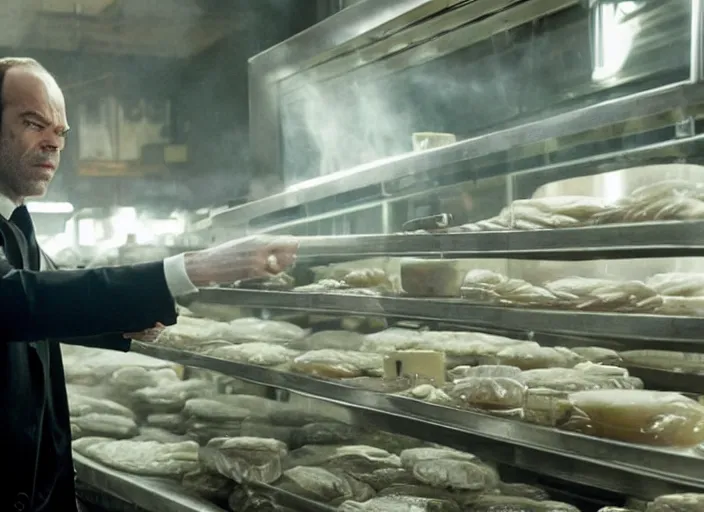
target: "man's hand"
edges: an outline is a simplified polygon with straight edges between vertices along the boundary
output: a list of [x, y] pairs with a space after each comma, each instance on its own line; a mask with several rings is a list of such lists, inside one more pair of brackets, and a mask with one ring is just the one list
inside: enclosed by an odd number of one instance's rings
[[154, 342], [158, 337], [165, 327], [162, 323], [157, 323], [153, 328], [145, 330], [141, 332], [137, 333], [127, 333], [123, 334], [123, 338], [144, 342]]
[[256, 236], [248, 239], [230, 242], [205, 250], [185, 254], [186, 271], [193, 284], [198, 287], [216, 284], [232, 283], [239, 280], [257, 277], [264, 277], [279, 274], [295, 262], [299, 244], [295, 238], [289, 237], [272, 237]]

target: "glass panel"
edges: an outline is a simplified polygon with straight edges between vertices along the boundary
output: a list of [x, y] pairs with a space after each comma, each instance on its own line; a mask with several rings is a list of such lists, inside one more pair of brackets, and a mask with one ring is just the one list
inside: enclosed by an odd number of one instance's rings
[[682, 0], [600, 1], [587, 8], [574, 2], [545, 1], [521, 2], [493, 16], [471, 19], [471, 2], [436, 17], [437, 24], [426, 30], [424, 42], [363, 65], [365, 55], [349, 54], [294, 76], [280, 84], [283, 166], [287, 185], [413, 150], [415, 133], [449, 134], [445, 136], [415, 136], [415, 150], [464, 139], [534, 118], [688, 79], [689, 75], [690, 29], [690, 1]]

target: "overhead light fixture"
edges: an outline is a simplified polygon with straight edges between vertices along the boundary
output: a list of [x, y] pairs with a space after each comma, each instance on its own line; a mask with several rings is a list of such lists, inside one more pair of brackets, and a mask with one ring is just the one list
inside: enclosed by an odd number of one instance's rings
[[26, 205], [29, 212], [34, 213], [57, 214], [69, 214], [74, 212], [74, 206], [68, 202], [58, 202], [36, 201], [29, 201]]

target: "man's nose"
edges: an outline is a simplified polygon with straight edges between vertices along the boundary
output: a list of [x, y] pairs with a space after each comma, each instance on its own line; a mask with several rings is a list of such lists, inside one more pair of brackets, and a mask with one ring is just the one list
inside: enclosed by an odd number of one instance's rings
[[43, 151], [48, 152], [55, 153], [59, 151], [60, 149], [59, 143], [54, 141], [44, 141], [41, 147]]

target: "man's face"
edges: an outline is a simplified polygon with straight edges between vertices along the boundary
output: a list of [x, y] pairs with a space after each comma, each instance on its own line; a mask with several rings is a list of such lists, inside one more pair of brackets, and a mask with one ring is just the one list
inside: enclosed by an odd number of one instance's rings
[[66, 133], [68, 129], [63, 94], [53, 78], [43, 70], [30, 67], [16, 67], [10, 69], [5, 76], [2, 92], [3, 107], [0, 128], [0, 191], [14, 201], [21, 202], [24, 198], [44, 195], [58, 167]]

